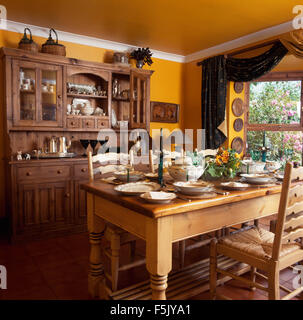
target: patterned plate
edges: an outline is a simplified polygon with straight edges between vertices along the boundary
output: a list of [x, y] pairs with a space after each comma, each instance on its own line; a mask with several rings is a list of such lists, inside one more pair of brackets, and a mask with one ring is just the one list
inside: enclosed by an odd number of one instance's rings
[[237, 117], [238, 117], [242, 115], [244, 111], [243, 100], [239, 98], [238, 98], [234, 99], [234, 100], [232, 104], [232, 108], [233, 114]]

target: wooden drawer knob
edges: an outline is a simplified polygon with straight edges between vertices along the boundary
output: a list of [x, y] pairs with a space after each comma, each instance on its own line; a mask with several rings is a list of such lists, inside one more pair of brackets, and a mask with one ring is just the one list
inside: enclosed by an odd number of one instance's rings
[[31, 176], [33, 174], [31, 172], [27, 172], [26, 175], [27, 176]]
[[101, 122], [101, 126], [104, 126], [104, 122]]
[[76, 124], [75, 123], [73, 120], [71, 123], [72, 126]]
[[60, 174], [62, 173], [62, 170], [58, 170], [57, 173]]
[[86, 122], [86, 125], [89, 126], [89, 122]]
[[70, 197], [70, 193], [66, 193], [65, 196], [67, 198], [69, 198]]
[[88, 170], [86, 168], [82, 168], [81, 170], [82, 172], [86, 172]]

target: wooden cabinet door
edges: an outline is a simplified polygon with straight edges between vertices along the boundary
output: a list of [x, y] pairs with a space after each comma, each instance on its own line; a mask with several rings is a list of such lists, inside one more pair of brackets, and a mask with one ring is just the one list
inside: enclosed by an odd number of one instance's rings
[[86, 223], [87, 215], [87, 208], [86, 204], [87, 204], [86, 198], [86, 194], [85, 190], [81, 189], [81, 184], [89, 182], [85, 180], [78, 180], [80, 181], [75, 181], [74, 185], [75, 205], [75, 219], [77, 224], [82, 224]]
[[49, 64], [36, 63], [19, 60], [13, 60], [13, 77], [12, 86], [13, 102], [13, 125], [16, 126], [32, 127], [39, 126], [62, 127], [63, 124], [62, 119], [62, 83], [63, 71], [62, 67]]
[[62, 181], [64, 182], [59, 182], [53, 183], [53, 195], [54, 217], [54, 222], [57, 223], [65, 223], [69, 222], [72, 217], [71, 216], [71, 191], [70, 182], [68, 182]]
[[63, 125], [62, 118], [63, 114], [62, 101], [63, 92], [62, 82], [63, 72], [62, 67], [53, 65], [43, 64], [39, 64], [38, 67], [38, 94], [38, 101], [39, 105], [38, 112], [38, 125], [41, 126], [62, 127]]
[[149, 117], [150, 117], [149, 113], [150, 105], [149, 107], [150, 102], [149, 83], [149, 77], [145, 75], [135, 71], [131, 71], [130, 84], [130, 124], [131, 128], [144, 128], [148, 129]]
[[18, 184], [18, 205], [17, 230], [20, 231], [28, 229], [37, 230], [45, 230], [49, 228], [53, 228], [54, 226], [69, 223], [71, 219], [71, 189], [70, 182], [63, 181], [61, 182], [49, 182], [34, 184], [36, 183], [26, 184]]
[[13, 106], [13, 126], [34, 126], [38, 119], [38, 92], [37, 88], [38, 78], [38, 64], [29, 62], [17, 60], [13, 60], [12, 86], [12, 90], [13, 98], [12, 96]]
[[39, 218], [38, 202], [37, 191], [37, 186], [32, 184], [20, 184], [18, 187], [18, 196], [17, 194], [18, 203], [16, 215], [17, 217], [14, 218], [15, 222], [15, 225], [17, 233], [26, 229], [38, 228], [40, 223]]

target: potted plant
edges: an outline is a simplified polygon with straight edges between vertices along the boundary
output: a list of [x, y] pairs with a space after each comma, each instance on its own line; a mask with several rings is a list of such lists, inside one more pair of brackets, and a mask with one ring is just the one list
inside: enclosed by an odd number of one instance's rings
[[222, 148], [219, 148], [216, 157], [208, 163], [208, 166], [206, 172], [207, 176], [214, 180], [219, 179], [219, 180], [232, 179], [235, 177], [240, 168], [241, 163], [240, 156], [235, 150], [230, 149], [226, 150]]
[[153, 62], [151, 58], [152, 54], [149, 48], [148, 47], [146, 48], [139, 48], [131, 52], [130, 57], [131, 58], [136, 60], [136, 67], [138, 68], [142, 68], [144, 64], [148, 64], [150, 66]]

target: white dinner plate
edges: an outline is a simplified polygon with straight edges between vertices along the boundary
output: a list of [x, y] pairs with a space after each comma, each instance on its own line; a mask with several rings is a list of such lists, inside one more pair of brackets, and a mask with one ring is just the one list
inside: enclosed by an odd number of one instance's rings
[[273, 183], [275, 179], [272, 177], [265, 174], [241, 174], [242, 177], [246, 179], [244, 180], [248, 183], [255, 184], [262, 184]]
[[120, 193], [126, 195], [139, 195], [143, 193], [154, 191], [157, 191], [162, 187], [158, 184], [153, 182], [131, 182], [133, 183], [129, 183], [117, 186], [113, 189]]

